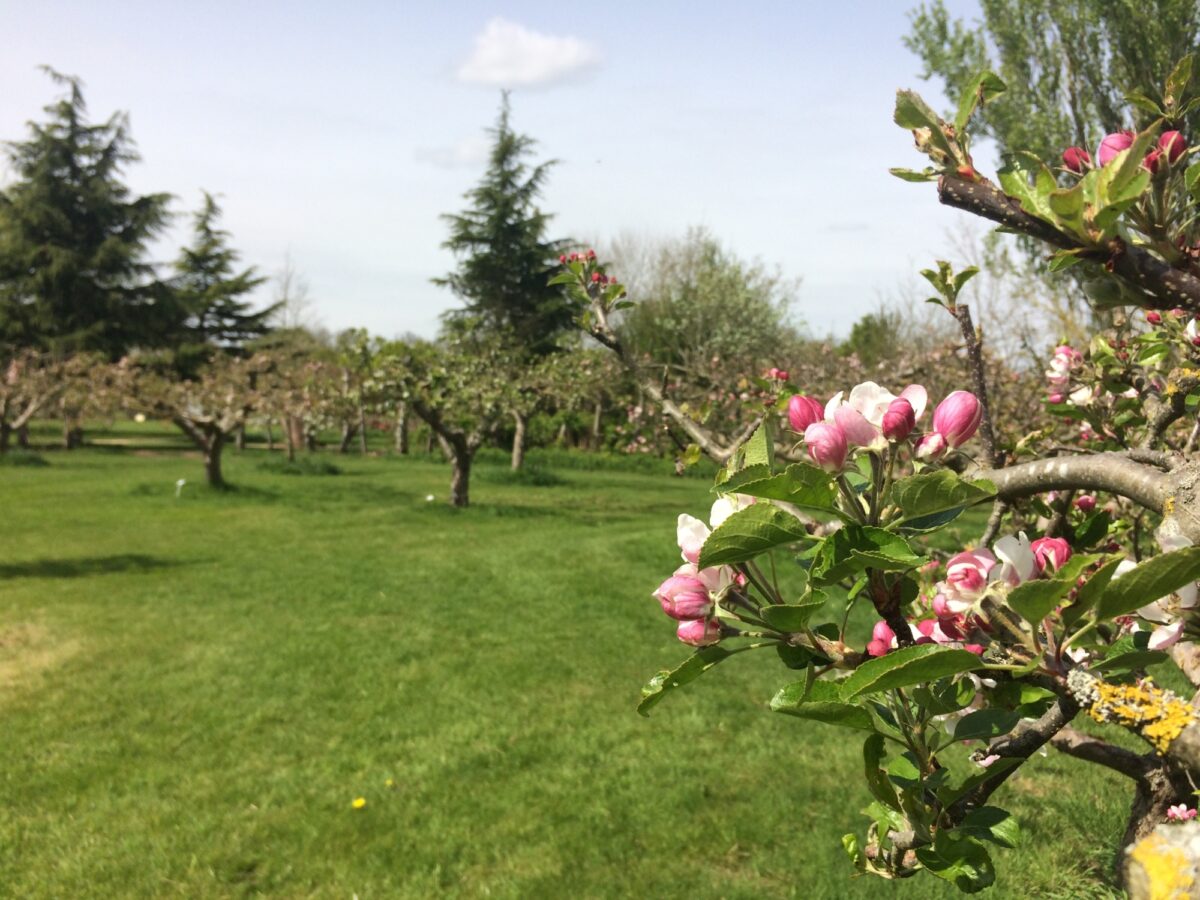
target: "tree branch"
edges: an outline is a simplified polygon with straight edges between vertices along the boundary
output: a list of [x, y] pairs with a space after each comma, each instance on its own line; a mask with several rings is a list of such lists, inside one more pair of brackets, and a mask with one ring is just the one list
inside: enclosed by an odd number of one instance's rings
[[1071, 756], [1106, 767], [1135, 780], [1146, 775], [1150, 767], [1144, 756], [1081, 732], [1067, 725], [1051, 738], [1050, 742], [1057, 750]]
[[1084, 456], [1057, 457], [1014, 465], [1006, 468], [980, 471], [974, 476], [992, 481], [996, 486], [999, 498], [1010, 500], [1054, 490], [1084, 489], [1105, 491], [1126, 497], [1153, 511], [1162, 513], [1169, 489], [1169, 477], [1158, 470], [1134, 461], [1118, 451]]
[[941, 203], [988, 219], [1061, 249], [1082, 250], [1080, 257], [1102, 263], [1130, 285], [1145, 294], [1145, 307], [1159, 309], [1181, 307], [1194, 313], [1200, 312], [1200, 279], [1191, 273], [1174, 268], [1142, 248], [1128, 246], [1123, 240], [1115, 239], [1105, 248], [1090, 247], [1051, 224], [1024, 211], [1015, 199], [1004, 194], [997, 186], [986, 180], [974, 182], [951, 175], [942, 175], [938, 183], [938, 195]]

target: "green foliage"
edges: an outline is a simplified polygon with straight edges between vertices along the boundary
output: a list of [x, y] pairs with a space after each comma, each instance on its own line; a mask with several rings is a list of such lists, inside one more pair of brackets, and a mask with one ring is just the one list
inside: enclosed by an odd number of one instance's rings
[[[1144, 128], [1158, 115], [1123, 97], [1124, 90], [1155, 98], [1181, 58], [1192, 51], [1200, 39], [1200, 13], [1192, 0], [1154, 0], [1144, 3], [1105, 2], [1101, 0], [982, 0], [980, 22], [971, 24], [952, 15], [941, 0], [920, 5], [911, 15], [912, 29], [904, 44], [922, 60], [925, 78], [937, 77], [949, 97], [969, 96], [978, 72], [994, 70], [1007, 86], [1007, 93], [993, 98], [978, 114], [977, 133], [995, 138], [1003, 155], [1027, 150], [1040, 159], [1057, 159], [1062, 149], [1072, 144], [1094, 148], [1103, 134], [1131, 126]], [[1200, 129], [1200, 111], [1194, 109], [1174, 123], [1193, 135]]]
[[479, 184], [464, 196], [469, 205], [462, 213], [442, 216], [450, 226], [450, 236], [443, 245], [459, 258], [458, 269], [434, 282], [448, 287], [466, 304], [463, 310], [450, 312], [450, 319], [464, 316], [479, 319], [488, 329], [510, 335], [517, 344], [535, 353], [546, 353], [556, 348], [559, 338], [573, 327], [575, 310], [559, 287], [550, 284], [566, 241], [545, 238], [551, 217], [536, 206], [553, 161], [530, 167], [524, 160], [531, 152], [535, 141], [511, 130], [509, 100], [506, 92], [496, 126], [490, 131], [494, 139], [488, 168]]
[[841, 685], [840, 691], [842, 699], [851, 700], [861, 695], [891, 690], [973, 670], [983, 667], [979, 657], [968, 651], [944, 647], [934, 644], [926, 644], [902, 648], [862, 664]]
[[45, 109], [48, 119], [43, 123], [30, 123], [28, 140], [9, 143], [6, 151], [14, 180], [0, 192], [0, 344], [37, 347], [61, 353], [93, 349], [114, 359], [133, 346], [162, 346], [174, 334], [179, 315], [165, 286], [155, 279], [153, 267], [145, 260], [147, 246], [167, 224], [167, 194], [134, 195], [121, 178], [125, 166], [138, 160], [124, 114], [117, 113], [101, 124], [89, 123], [80, 80], [46, 70], [53, 80], [67, 89], [67, 95]]
[[259, 470], [276, 474], [300, 476], [332, 476], [341, 474], [341, 469], [333, 463], [323, 458], [304, 455], [291, 460], [272, 458], [259, 463]]
[[1187, 547], [1154, 557], [1141, 563], [1134, 569], [1110, 581], [1099, 598], [1097, 606], [1097, 615], [1103, 620], [1130, 613], [1158, 598], [1163, 597], [1200, 578], [1200, 547]]
[[253, 312], [250, 303], [241, 299], [266, 281], [252, 267], [236, 272], [238, 253], [228, 246], [229, 232], [216, 227], [221, 211], [214, 197], [204, 191], [202, 207], [193, 216], [193, 244], [183, 249], [175, 265], [174, 296], [185, 317], [177, 351], [183, 371], [188, 372], [215, 348], [239, 348], [247, 342], [264, 335], [269, 329], [268, 320], [276, 311], [277, 305]]

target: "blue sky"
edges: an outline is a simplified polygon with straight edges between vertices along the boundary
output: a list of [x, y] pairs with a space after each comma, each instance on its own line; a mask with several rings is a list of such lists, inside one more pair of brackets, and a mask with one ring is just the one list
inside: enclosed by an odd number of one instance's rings
[[[906, 184], [887, 175], [888, 166], [921, 166], [908, 136], [889, 121], [895, 88], [917, 86], [944, 107], [936, 88], [920, 83], [918, 61], [901, 46], [909, 2], [812, 3], [618, 2], [572, 7], [557, 3], [108, 3], [0, 0], [7, 40], [0, 62], [0, 139], [18, 139], [58, 90], [36, 67], [43, 63], [83, 78], [93, 118], [126, 109], [143, 160], [127, 173], [135, 190], [173, 192], [180, 214], [196, 208], [202, 187], [222, 196], [226, 225], [246, 260], [268, 274], [279, 270], [287, 253], [310, 285], [316, 319], [331, 330], [360, 325], [385, 336], [435, 333], [439, 314], [457, 301], [429, 281], [452, 267], [440, 214], [461, 209], [463, 193], [481, 176], [486, 129], [496, 117], [501, 83], [513, 86], [513, 126], [537, 139], [540, 156], [560, 159], [545, 192], [544, 208], [555, 213], [554, 236], [676, 235], [703, 224], [741, 256], [759, 258], [803, 280], [798, 311], [815, 333], [842, 332], [936, 257], [951, 253], [948, 235], [966, 217], [938, 206], [931, 186]], [[187, 216], [180, 215], [155, 255], [170, 260], [187, 234]], [[974, 17], [975, 2], [950, 2], [951, 10]]]

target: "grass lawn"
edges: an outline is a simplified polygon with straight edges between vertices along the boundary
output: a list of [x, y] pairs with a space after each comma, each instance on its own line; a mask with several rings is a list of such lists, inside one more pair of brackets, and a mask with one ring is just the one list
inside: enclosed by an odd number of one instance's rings
[[[218, 495], [203, 488], [200, 461], [173, 451], [90, 449], [46, 454], [47, 467], [0, 466], [0, 895], [27, 897], [628, 897], [821, 898], [957, 896], [929, 875], [899, 883], [851, 878], [840, 835], [865, 828], [860, 739], [848, 731], [771, 714], [764, 705], [776, 688], [794, 678], [769, 651], [738, 656], [641, 718], [633, 710], [643, 682], [687, 655], [649, 593], [677, 563], [673, 522], [679, 511], [705, 513], [707, 482], [617, 471], [558, 470], [541, 485], [512, 483], [500, 466], [479, 466], [466, 512], [444, 506], [449, 470], [431, 461], [332, 456], [342, 474], [297, 476], [261, 467], [265, 452], [227, 453], [226, 474], [238, 490]], [[1131, 790], [1116, 775], [1051, 755], [1025, 767], [998, 799], [1019, 813], [1026, 839], [1021, 851], [997, 851], [998, 897], [1100, 897]], [[176, 500], [177, 478], [190, 481]]]

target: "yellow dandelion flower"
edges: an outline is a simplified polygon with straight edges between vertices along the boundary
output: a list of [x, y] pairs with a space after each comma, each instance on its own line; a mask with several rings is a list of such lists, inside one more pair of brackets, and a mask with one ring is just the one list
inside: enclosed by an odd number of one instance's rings
[[352, 808], [357, 810], [362, 809], [366, 806], [366, 799], [363, 797], [357, 797], [352, 802]]
[[388, 777], [385, 781], [385, 787], [389, 788], [393, 788], [395, 785], [394, 779]]

